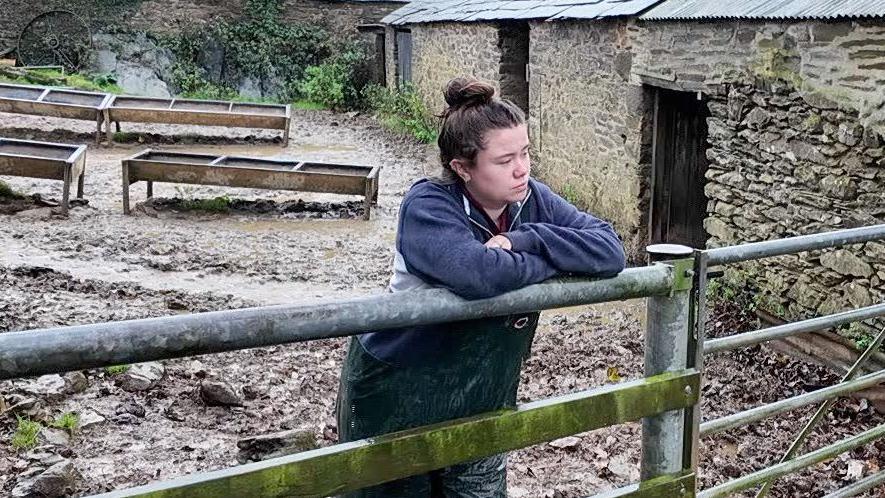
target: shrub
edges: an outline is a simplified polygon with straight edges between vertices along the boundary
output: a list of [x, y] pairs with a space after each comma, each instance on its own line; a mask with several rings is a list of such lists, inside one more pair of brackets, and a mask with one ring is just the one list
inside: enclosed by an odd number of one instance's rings
[[435, 141], [438, 135], [438, 124], [419, 97], [409, 85], [399, 90], [393, 90], [377, 85], [369, 85], [364, 88], [362, 95], [366, 106], [377, 113], [382, 123], [395, 131], [411, 135], [421, 142], [428, 143]]
[[360, 103], [360, 91], [363, 84], [361, 73], [365, 66], [366, 57], [363, 51], [355, 47], [351, 47], [343, 52], [328, 59], [321, 64], [306, 67], [304, 80], [299, 86], [300, 95], [308, 101], [315, 102], [337, 110], [357, 107]]

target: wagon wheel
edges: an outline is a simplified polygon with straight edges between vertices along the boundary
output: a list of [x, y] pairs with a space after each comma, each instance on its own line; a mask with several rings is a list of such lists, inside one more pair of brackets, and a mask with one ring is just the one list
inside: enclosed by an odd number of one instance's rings
[[28, 66], [57, 65], [63, 66], [67, 71], [76, 71], [85, 62], [92, 45], [92, 37], [88, 26], [84, 20], [71, 12], [59, 10], [42, 13], [30, 21], [22, 31], [18, 39], [17, 54], [21, 65]]

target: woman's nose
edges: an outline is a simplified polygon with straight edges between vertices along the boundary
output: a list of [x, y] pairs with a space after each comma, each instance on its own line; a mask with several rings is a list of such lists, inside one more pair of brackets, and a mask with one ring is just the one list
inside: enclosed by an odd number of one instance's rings
[[529, 162], [528, 158], [522, 158], [517, 160], [517, 164], [514, 170], [514, 177], [518, 178], [522, 177], [528, 174], [530, 166], [529, 167]]

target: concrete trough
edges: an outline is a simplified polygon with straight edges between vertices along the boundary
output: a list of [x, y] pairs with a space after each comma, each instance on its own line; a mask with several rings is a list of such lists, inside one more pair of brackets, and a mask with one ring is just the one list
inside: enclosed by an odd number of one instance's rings
[[71, 184], [76, 180], [77, 184], [77, 198], [83, 198], [86, 145], [72, 145], [24, 140], [0, 138], [0, 175], [59, 180], [63, 181], [63, 191], [61, 209], [65, 215], [69, 209], [70, 191]]
[[122, 161], [124, 214], [130, 214], [130, 185], [140, 181], [147, 181], [147, 198], [153, 197], [153, 182], [162, 182], [265, 189], [331, 193], [349, 195], [360, 195], [364, 197], [364, 219], [369, 219], [371, 207], [377, 201], [380, 166], [326, 163], [293, 159], [272, 159], [257, 157], [219, 155], [172, 151], [160, 151], [147, 149]]

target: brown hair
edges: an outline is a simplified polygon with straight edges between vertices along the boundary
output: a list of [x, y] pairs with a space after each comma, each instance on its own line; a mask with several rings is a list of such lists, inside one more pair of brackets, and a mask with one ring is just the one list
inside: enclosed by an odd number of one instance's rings
[[490, 84], [472, 77], [457, 77], [448, 82], [444, 91], [444, 95], [447, 107], [441, 116], [442, 124], [438, 139], [442, 169], [442, 173], [438, 179], [449, 183], [459, 180], [459, 176], [452, 171], [450, 163], [453, 159], [462, 159], [470, 162], [474, 161], [477, 154], [484, 146], [484, 140], [486, 132], [493, 129], [511, 128], [525, 123], [525, 116], [522, 110], [511, 101], [496, 96], [494, 87]]

